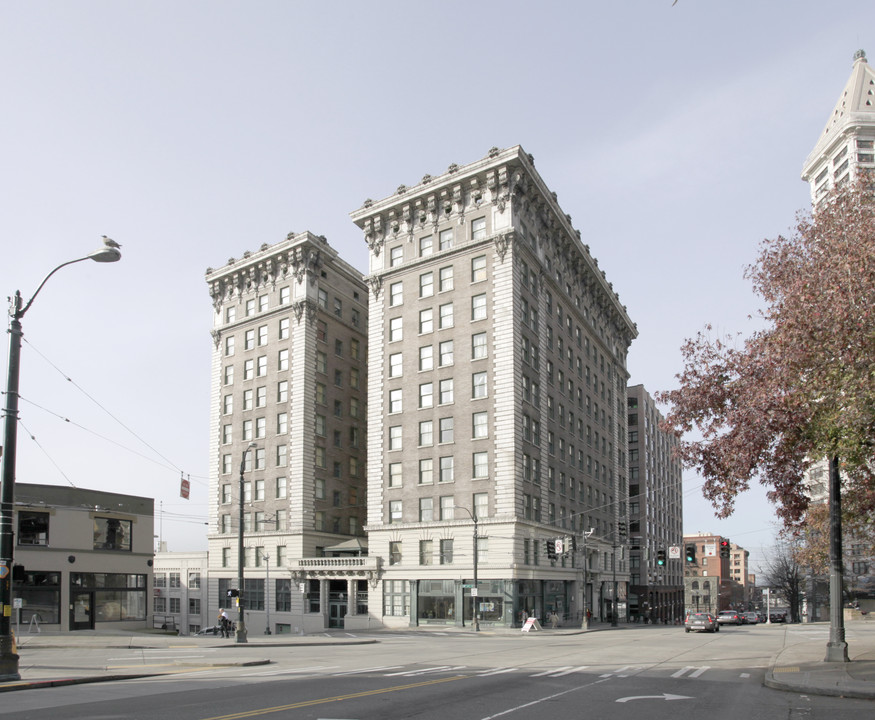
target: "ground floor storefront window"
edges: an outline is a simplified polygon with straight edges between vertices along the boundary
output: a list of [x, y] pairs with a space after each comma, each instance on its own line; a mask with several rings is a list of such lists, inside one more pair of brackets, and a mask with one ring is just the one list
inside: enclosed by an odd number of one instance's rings
[[147, 579], [145, 574], [97, 573], [71, 573], [70, 578], [71, 593], [93, 593], [93, 620], [99, 622], [108, 622], [130, 620], [146, 620], [147, 602], [146, 593]]
[[417, 617], [421, 623], [455, 623], [455, 581], [449, 580], [421, 580], [419, 584]]
[[505, 595], [505, 581], [501, 580], [493, 581], [479, 581], [478, 590], [476, 597], [472, 597], [469, 590], [465, 590], [465, 623], [473, 623], [473, 611], [476, 610], [480, 623], [487, 623], [502, 624], [505, 620], [505, 612], [506, 602], [511, 599]]
[[405, 616], [409, 615], [409, 608], [410, 598], [407, 580], [387, 580], [383, 582], [383, 595], [384, 605], [383, 612], [385, 616]]
[[20, 619], [20, 623], [30, 623], [33, 617], [39, 624], [60, 624], [60, 607], [61, 573], [57, 572], [27, 571], [23, 582], [15, 584], [13, 592], [14, 597], [19, 598], [22, 606]]

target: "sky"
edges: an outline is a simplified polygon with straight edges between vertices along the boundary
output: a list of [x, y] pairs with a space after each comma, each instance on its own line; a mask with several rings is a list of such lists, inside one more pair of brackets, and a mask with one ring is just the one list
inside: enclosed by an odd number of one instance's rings
[[[560, 2], [387, 1], [3, 0], [0, 4], [0, 138], [0, 294], [30, 297], [52, 268], [102, 247], [102, 234], [122, 244], [122, 261], [113, 264], [77, 263], [54, 274], [24, 318], [17, 480], [152, 496], [156, 500], [156, 537], [175, 551], [206, 549], [212, 308], [203, 273], [294, 231], [319, 234], [364, 273], [368, 248], [348, 213], [423, 178], [483, 158], [491, 147], [522, 145], [590, 248], [640, 331], [629, 352], [630, 381], [653, 393], [675, 387], [682, 342], [711, 323], [715, 333], [751, 333], [760, 304], [743, 275], [763, 239], [787, 233], [811, 199], [800, 174], [851, 72], [854, 51], [863, 48], [875, 63], [875, 4], [868, 0], [732, 0], [632, 0]], [[754, 566], [774, 545], [776, 514], [759, 486], [739, 498], [733, 516], [721, 521], [701, 495], [701, 478], [689, 470], [684, 475], [684, 533], [719, 533], [750, 550]], [[191, 498], [179, 498], [180, 476], [191, 477]]]

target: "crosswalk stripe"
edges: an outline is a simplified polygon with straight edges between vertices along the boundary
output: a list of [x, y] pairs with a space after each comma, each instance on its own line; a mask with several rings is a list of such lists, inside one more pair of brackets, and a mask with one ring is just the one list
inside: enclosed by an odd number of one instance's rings
[[506, 673], [515, 671], [518, 668], [514, 667], [507, 668], [498, 668], [483, 672], [477, 675], [481, 677], [494, 675]]
[[560, 672], [563, 671], [568, 670], [573, 666], [564, 666], [543, 671], [532, 675], [529, 677], [539, 677], [551, 675], [556, 672]]
[[581, 671], [587, 668], [589, 666], [579, 666], [578, 667], [564, 668], [560, 671], [552, 674], [549, 676], [555, 678], [560, 677], [573, 673]]

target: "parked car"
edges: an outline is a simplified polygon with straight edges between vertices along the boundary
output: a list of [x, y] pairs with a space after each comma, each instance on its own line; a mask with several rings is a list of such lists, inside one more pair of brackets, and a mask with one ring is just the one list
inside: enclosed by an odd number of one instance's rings
[[[221, 627], [217, 625], [212, 626], [208, 627], [202, 629], [195, 634], [198, 636], [220, 636], [222, 632]], [[235, 624], [232, 622], [230, 632], [234, 633], [235, 629]]]
[[741, 625], [743, 622], [742, 618], [738, 612], [729, 610], [719, 612], [717, 617], [717, 621], [719, 625], [728, 624]]
[[750, 624], [754, 625], [759, 623], [759, 617], [756, 612], [747, 612], [743, 614], [744, 621], [746, 624]]
[[786, 615], [781, 613], [770, 613], [769, 619], [771, 623], [782, 623], [786, 622]]
[[692, 612], [687, 614], [685, 621], [685, 632], [688, 633], [694, 630], [698, 631], [713, 632], [718, 632], [720, 628], [716, 618], [712, 614], [703, 612]]

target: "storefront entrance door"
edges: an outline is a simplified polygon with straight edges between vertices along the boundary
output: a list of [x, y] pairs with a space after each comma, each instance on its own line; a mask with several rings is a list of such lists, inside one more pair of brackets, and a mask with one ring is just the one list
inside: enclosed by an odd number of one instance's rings
[[329, 605], [329, 628], [343, 628], [345, 615], [347, 614], [347, 605], [346, 601], [330, 600]]
[[93, 611], [94, 603], [94, 594], [91, 592], [75, 592], [74, 590], [71, 594], [70, 630], [77, 630], [94, 629], [94, 615]]

